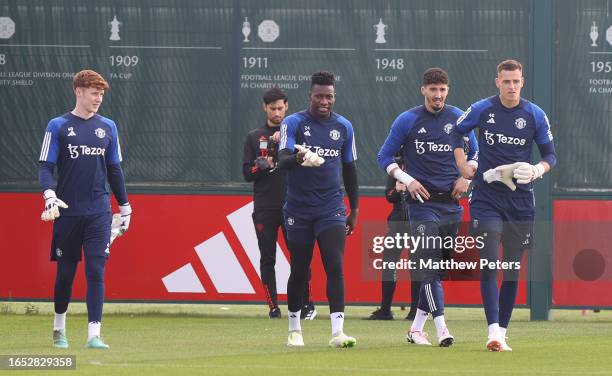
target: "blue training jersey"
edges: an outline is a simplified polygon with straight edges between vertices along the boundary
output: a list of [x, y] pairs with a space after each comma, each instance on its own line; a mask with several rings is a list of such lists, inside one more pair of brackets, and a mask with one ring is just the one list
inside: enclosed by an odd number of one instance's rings
[[303, 145], [325, 159], [325, 163], [318, 167], [307, 167], [297, 166], [289, 170], [287, 178], [287, 209], [299, 213], [310, 213], [330, 210], [336, 210], [344, 207], [341, 185], [341, 171], [342, 163], [351, 163], [357, 159], [352, 123], [345, 118], [332, 112], [329, 118], [320, 119], [310, 114], [308, 109], [286, 117], [281, 125], [279, 150], [287, 149], [293, 151], [296, 144]]
[[[392, 125], [390, 132], [377, 157], [379, 165], [384, 170], [394, 162], [393, 156], [403, 147], [403, 158], [406, 172], [421, 183], [427, 190], [441, 192], [451, 191], [459, 175], [450, 141], [450, 133], [457, 119], [464, 113], [454, 106], [447, 105], [440, 111], [434, 114], [426, 110], [425, 106], [421, 105], [404, 112], [398, 116]], [[468, 139], [468, 160], [478, 160], [478, 146], [473, 132], [466, 132]]]
[[478, 142], [479, 146], [479, 165], [476, 175], [475, 186], [479, 189], [486, 189], [518, 195], [531, 194], [532, 184], [517, 184], [517, 190], [513, 192], [501, 182], [486, 183], [483, 179], [483, 173], [498, 166], [518, 162], [524, 162], [531, 163], [531, 154], [534, 140], [538, 145], [550, 143], [553, 139], [548, 119], [543, 110], [536, 105], [522, 98], [517, 106], [513, 108], [507, 108], [502, 105], [499, 96], [493, 96], [472, 104], [458, 120], [451, 134], [453, 143], [453, 148], [460, 147], [459, 143], [463, 135], [477, 127], [479, 128]]
[[53, 119], [48, 123], [42, 145], [39, 161], [52, 163], [58, 166], [58, 179], [56, 191], [57, 197], [65, 202], [70, 207], [61, 210], [61, 216], [80, 216], [106, 212], [110, 212], [110, 195], [106, 185], [107, 179], [107, 165], [119, 164], [122, 160], [116, 125], [113, 121], [97, 114], [86, 120], [69, 113]]

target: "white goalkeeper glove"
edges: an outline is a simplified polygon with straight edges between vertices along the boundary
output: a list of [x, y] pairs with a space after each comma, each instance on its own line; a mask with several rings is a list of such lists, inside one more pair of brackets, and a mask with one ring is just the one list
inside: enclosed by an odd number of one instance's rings
[[490, 169], [483, 173], [483, 178], [487, 183], [491, 183], [495, 181], [501, 182], [510, 188], [512, 191], [516, 191], [516, 186], [512, 180], [514, 176], [514, 172], [520, 163], [521, 162], [517, 162], [517, 163], [499, 166], [494, 169]]
[[60, 216], [59, 208], [68, 208], [68, 205], [61, 200], [57, 198], [55, 192], [50, 189], [44, 191], [43, 195], [45, 200], [45, 208], [41, 215], [41, 220], [46, 221], [53, 221]]
[[524, 162], [517, 162], [516, 165], [518, 165], [514, 171], [514, 177], [519, 184], [527, 184], [542, 176], [546, 172], [543, 164], [539, 163], [534, 165]]
[[320, 157], [309, 149], [301, 145], [296, 144], [295, 147], [299, 153], [305, 153], [303, 157], [303, 161], [300, 166], [307, 167], [319, 167], [325, 162], [324, 158]]
[[117, 238], [124, 234], [128, 230], [130, 222], [132, 212], [130, 204], [128, 203], [119, 206], [120, 213], [113, 215], [111, 227], [111, 238], [110, 240], [111, 244]]

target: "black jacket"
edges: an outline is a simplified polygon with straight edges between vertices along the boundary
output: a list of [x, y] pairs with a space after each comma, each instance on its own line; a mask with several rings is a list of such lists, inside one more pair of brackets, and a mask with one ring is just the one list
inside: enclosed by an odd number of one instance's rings
[[278, 150], [277, 145], [272, 145], [269, 139], [275, 132], [281, 129], [277, 127], [269, 127], [267, 124], [263, 126], [253, 130], [248, 133], [244, 144], [243, 161], [242, 170], [244, 179], [248, 182], [254, 182], [253, 189], [254, 207], [254, 211], [269, 210], [280, 210], [285, 202], [286, 190], [286, 170], [280, 170], [275, 168], [263, 170], [258, 169], [255, 163], [256, 158], [262, 155], [268, 155], [270, 152], [276, 165]]

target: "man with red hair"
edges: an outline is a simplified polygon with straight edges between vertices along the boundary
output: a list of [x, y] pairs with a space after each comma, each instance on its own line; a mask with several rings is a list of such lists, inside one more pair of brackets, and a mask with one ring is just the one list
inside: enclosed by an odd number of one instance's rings
[[[104, 270], [109, 253], [110, 242], [128, 230], [132, 211], [126, 192], [124, 175], [120, 165], [122, 160], [117, 128], [113, 121], [97, 114], [105, 92], [110, 87], [101, 75], [91, 70], [83, 70], [75, 75], [73, 81], [76, 104], [73, 110], [51, 120], [47, 126], [39, 159], [39, 180], [45, 201], [45, 208], [41, 216], [42, 221], [54, 221], [51, 248], [51, 260], [58, 264], [54, 292], [54, 302], [55, 314], [53, 332], [53, 345], [59, 348], [68, 348], [68, 341], [66, 335], [66, 312], [71, 298], [72, 286], [82, 249], [85, 256], [85, 270], [87, 282], [88, 338], [86, 348], [106, 349], [110, 347], [102, 341], [100, 336], [104, 290]], [[107, 180], [119, 205], [120, 213], [112, 217], [109, 192], [106, 187]], [[55, 166], [58, 171], [57, 186], [53, 180]]]

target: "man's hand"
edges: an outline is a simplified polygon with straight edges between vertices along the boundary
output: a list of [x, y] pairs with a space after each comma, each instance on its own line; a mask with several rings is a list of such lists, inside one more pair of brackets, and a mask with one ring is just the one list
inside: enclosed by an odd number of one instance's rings
[[398, 181], [396, 181], [395, 186], [395, 190], [398, 192], [406, 191], [407, 188], [406, 185]]
[[514, 164], [518, 166], [514, 170], [513, 178], [517, 179], [517, 183], [522, 184], [527, 184], [540, 177], [544, 174], [545, 170], [543, 165], [539, 163], [535, 165], [530, 164], [525, 162], [518, 162]]
[[352, 209], [349, 215], [347, 216], [346, 221], [346, 234], [347, 236], [352, 234], [356, 228], [359, 209], [355, 208], [357, 209]]
[[324, 158], [320, 157], [309, 149], [301, 145], [296, 144], [295, 147], [298, 151], [296, 158], [297, 158], [298, 163], [304, 167], [318, 167], [325, 162]]
[[462, 177], [459, 177], [455, 182], [453, 186], [453, 190], [451, 194], [451, 197], [457, 200], [461, 198], [463, 196], [467, 194], [471, 181]]
[[59, 208], [68, 208], [68, 205], [61, 200], [57, 198], [55, 193], [52, 189], [47, 189], [43, 194], [45, 201], [45, 208], [41, 215], [41, 220], [46, 221], [53, 221], [60, 216]]
[[413, 199], [416, 200], [421, 201], [419, 202], [424, 203], [423, 199], [427, 200], [431, 197], [429, 193], [424, 186], [422, 186], [420, 182], [416, 180], [414, 180], [407, 186], [407, 190], [410, 194]]
[[271, 137], [274, 143], [279, 143], [280, 136], [279, 131], [276, 131]]
[[111, 243], [117, 238], [124, 234], [128, 230], [130, 223], [132, 211], [130, 204], [128, 203], [119, 206], [120, 214], [114, 214], [111, 226]]
[[269, 169], [273, 168], [272, 157], [260, 156], [256, 158], [255, 162], [255, 166], [256, 166], [258, 170], [263, 171], [269, 170]]
[[516, 191], [516, 186], [512, 180], [515, 170], [521, 162], [516, 162], [518, 163], [503, 165], [499, 166], [494, 169], [490, 169], [483, 174], [483, 178], [487, 183], [491, 183], [495, 181], [501, 182], [510, 188], [512, 191]]
[[459, 171], [461, 176], [466, 179], [471, 180], [473, 179], [476, 173], [477, 169], [477, 163], [472, 161], [468, 161], [470, 162], [465, 162], [458, 166]]

